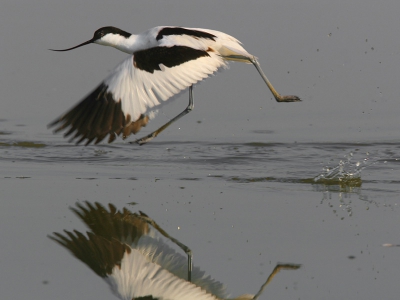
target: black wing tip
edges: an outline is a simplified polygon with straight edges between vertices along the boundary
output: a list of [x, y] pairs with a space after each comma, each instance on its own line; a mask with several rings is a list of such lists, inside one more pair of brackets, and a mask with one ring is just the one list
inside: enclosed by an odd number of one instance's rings
[[[47, 123], [47, 127], [46, 125], [47, 129], [49, 129], [55, 126], [59, 123], [60, 123], [61, 120], [59, 119], [57, 119], [53, 121], [48, 124]], [[57, 131], [57, 129], [54, 129], [53, 132], [56, 133]]]
[[[103, 82], [81, 101], [68, 111], [48, 124], [47, 128], [56, 127], [53, 131], [55, 133], [65, 130], [64, 138], [69, 137], [69, 142], [75, 142], [76, 146], [84, 142], [86, 147], [93, 142], [96, 145], [103, 141], [109, 135], [108, 143], [113, 142], [124, 130], [128, 121], [122, 109], [121, 102], [115, 100], [112, 93], [107, 90], [108, 86]], [[147, 118], [143, 121], [141, 120], [140, 125], [145, 126], [147, 122]]]

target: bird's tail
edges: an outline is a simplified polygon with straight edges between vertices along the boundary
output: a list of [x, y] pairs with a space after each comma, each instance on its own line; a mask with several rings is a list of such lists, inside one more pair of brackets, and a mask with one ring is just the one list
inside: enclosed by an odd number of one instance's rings
[[223, 46], [219, 51], [220, 55], [222, 56], [224, 60], [235, 61], [247, 63], [252, 63], [251, 59], [256, 58], [243, 49], [244, 50], [239, 49], [235, 49], [231, 47]]

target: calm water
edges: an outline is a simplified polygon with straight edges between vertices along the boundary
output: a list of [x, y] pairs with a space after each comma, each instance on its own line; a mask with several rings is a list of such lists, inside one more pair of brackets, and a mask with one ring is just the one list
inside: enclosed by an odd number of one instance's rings
[[396, 299], [400, 249], [383, 247], [384, 243], [400, 244], [398, 231], [400, 167], [400, 146], [396, 143], [273, 143], [250, 142], [246, 143], [177, 142], [161, 140], [141, 147], [120, 141], [114, 144], [83, 147], [66, 143], [61, 136], [53, 136], [42, 127], [28, 140], [24, 139], [24, 126], [13, 126], [11, 121], [2, 120], [2, 127], [16, 130], [2, 131], [0, 153], [2, 209], [0, 213], [0, 238], [2, 242], [1, 269], [10, 271], [0, 273], [3, 299], [30, 297], [34, 299], [74, 299], [83, 296], [87, 299], [108, 299], [112, 297], [104, 283], [66, 251], [47, 238], [47, 234], [65, 229], [85, 229], [68, 209], [77, 201], [97, 201], [104, 204], [112, 203], [118, 207], [131, 207], [132, 202], [138, 203], [133, 209], [143, 210], [167, 230], [194, 250], [194, 262], [212, 276], [225, 283], [233, 297], [245, 293], [256, 293], [277, 262], [303, 264], [300, 270], [280, 272], [263, 294], [261, 298], [308, 299], [376, 299], [382, 297], [382, 285], [385, 291], [385, 299]]

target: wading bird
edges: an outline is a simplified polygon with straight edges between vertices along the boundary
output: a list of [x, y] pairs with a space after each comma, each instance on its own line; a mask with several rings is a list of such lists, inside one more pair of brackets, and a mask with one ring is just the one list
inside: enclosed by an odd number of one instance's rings
[[158, 109], [170, 98], [189, 88], [189, 103], [185, 110], [155, 131], [146, 136], [135, 141], [141, 145], [151, 140], [171, 124], [188, 113], [193, 109], [193, 85], [209, 76], [222, 68], [226, 68], [228, 61], [235, 61], [249, 63], [254, 65], [278, 102], [295, 102], [301, 99], [296, 96], [283, 96], [278, 93], [269, 81], [259, 65], [256, 57], [248, 53], [237, 39], [222, 32], [205, 29], [159, 26], [137, 35], [132, 34], [114, 27], [104, 27], [95, 31], [93, 38], [74, 47], [62, 50], [49, 49], [55, 51], [68, 51], [92, 43], [112, 47], [132, 55], [127, 58], [92, 92], [74, 107], [48, 125], [50, 127], [56, 126], [55, 132], [68, 128], [64, 136], [72, 136], [69, 142], [76, 140], [77, 145], [85, 140], [87, 145], [93, 141], [96, 145], [108, 135], [110, 144], [116, 137], [122, 134], [123, 140], [132, 133], [136, 134], [155, 114]]
[[[98, 203], [92, 204], [86, 201], [86, 206], [78, 203], [76, 208], [71, 208], [75, 213], [89, 228], [87, 236], [75, 230], [74, 232], [64, 231], [65, 234], [54, 233], [50, 238], [66, 248], [77, 258], [84, 263], [107, 282], [114, 294], [121, 299], [131, 299], [154, 300], [158, 299], [177, 300], [216, 300], [229, 298], [225, 286], [212, 278], [196, 267], [192, 269], [190, 249], [169, 235], [153, 220], [143, 213], [133, 213], [124, 207], [122, 212], [117, 210], [111, 203], [108, 210]], [[243, 295], [237, 298], [243, 300], [257, 299], [265, 287], [281, 269], [298, 269], [300, 265], [286, 264], [276, 265], [276, 267], [256, 295]], [[169, 246], [159, 234], [176, 244], [188, 254], [189, 260]]]

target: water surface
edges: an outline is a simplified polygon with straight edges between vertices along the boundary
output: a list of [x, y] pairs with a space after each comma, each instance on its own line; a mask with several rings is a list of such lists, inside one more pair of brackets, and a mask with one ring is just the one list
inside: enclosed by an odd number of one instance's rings
[[[3, 290], [8, 300], [15, 294], [46, 298], [71, 299], [83, 294], [89, 299], [102, 298], [109, 293], [105, 284], [63, 249], [47, 238], [47, 234], [65, 229], [85, 230], [67, 209], [78, 201], [97, 201], [103, 204], [112, 203], [120, 208], [136, 202], [135, 209], [143, 210], [159, 222], [166, 230], [190, 246], [194, 253], [194, 262], [216, 279], [225, 283], [232, 296], [248, 293], [255, 293], [278, 262], [301, 264], [302, 268], [294, 272], [281, 272], [260, 298], [314, 299], [327, 293], [334, 299], [343, 297], [373, 299], [380, 296], [380, 285], [388, 286], [386, 292], [395, 299], [399, 249], [382, 247], [384, 243], [398, 244], [398, 214], [400, 171], [400, 146], [396, 143], [298, 143], [273, 143], [251, 142], [243, 143], [163, 141], [154, 141], [144, 146], [132, 145], [119, 139], [116, 143], [84, 147], [66, 143], [61, 136], [52, 136], [45, 128], [27, 141], [12, 130], [2, 135], [0, 164], [2, 172], [1, 183], [2, 204], [0, 237], [3, 242], [1, 268], [13, 271], [0, 275], [11, 289]], [[12, 128], [11, 122], [4, 120], [3, 127]], [[17, 283], [22, 280], [26, 282], [21, 288]]]

